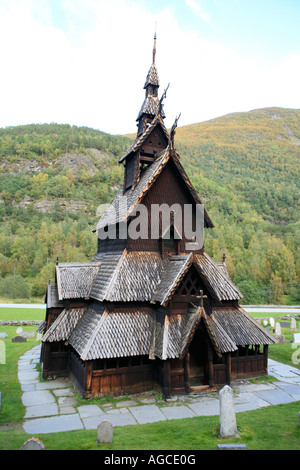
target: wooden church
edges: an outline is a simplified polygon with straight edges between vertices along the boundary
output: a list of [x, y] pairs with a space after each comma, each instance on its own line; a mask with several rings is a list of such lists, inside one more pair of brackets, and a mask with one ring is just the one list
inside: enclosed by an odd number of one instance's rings
[[[90, 262], [56, 263], [55, 283], [48, 283], [46, 298], [47, 307], [42, 340], [41, 365], [43, 378], [69, 374], [79, 394], [86, 398], [108, 395], [132, 394], [157, 389], [166, 397], [230, 383], [232, 379], [267, 374], [268, 345], [275, 342], [275, 338], [238, 305], [242, 295], [229, 277], [225, 262], [215, 262], [205, 252], [203, 246], [193, 247], [194, 238], [190, 240], [178, 229], [171, 214], [167, 235], [162, 232], [162, 225], [158, 219], [158, 238], [121, 236], [121, 231], [138, 218], [135, 208], [140, 204], [147, 208], [149, 233], [151, 224], [151, 206], [165, 204], [169, 207], [189, 205], [194, 208], [201, 202], [184, 169], [174, 145], [175, 123], [169, 134], [164, 124], [163, 96], [158, 98], [159, 80], [155, 62], [156, 42], [155, 36], [152, 63], [145, 81], [145, 98], [137, 118], [137, 137], [118, 163], [124, 165], [124, 183], [94, 229], [96, 233], [114, 228], [115, 237], [98, 237], [98, 251]], [[204, 227], [211, 228], [213, 224], [208, 214], [204, 211]], [[195, 209], [192, 213], [192, 224], [196, 215]], [[125, 196], [127, 204], [121, 204]]]

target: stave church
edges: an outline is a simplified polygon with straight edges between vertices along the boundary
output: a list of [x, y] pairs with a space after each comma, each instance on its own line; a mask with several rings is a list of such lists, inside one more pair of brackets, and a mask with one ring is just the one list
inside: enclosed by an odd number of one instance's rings
[[[205, 252], [204, 245], [195, 243], [197, 207], [203, 206], [184, 169], [174, 143], [177, 118], [169, 133], [166, 128], [163, 102], [167, 90], [159, 97], [159, 79], [156, 64], [156, 38], [155, 34], [151, 65], [144, 84], [145, 98], [137, 117], [137, 134], [134, 141], [118, 162], [125, 167], [123, 185], [94, 228], [98, 241], [98, 251], [89, 262], [56, 263], [55, 282], [48, 284], [46, 295], [46, 318], [42, 325], [41, 369], [43, 378], [64, 375], [70, 376], [78, 393], [84, 398], [139, 393], [157, 389], [167, 398], [175, 394], [186, 394], [229, 384], [233, 379], [250, 377], [267, 374], [268, 345], [276, 342], [275, 338], [239, 305], [242, 294], [230, 279], [224, 258], [217, 263]], [[160, 206], [182, 208], [183, 215], [179, 221], [173, 211], [169, 211], [169, 223], [163, 224], [161, 214], [154, 220], [151, 208]], [[140, 224], [138, 207], [142, 206], [147, 209], [140, 236], [130, 237], [127, 230]], [[190, 219], [194, 232], [192, 238], [182, 228], [187, 218], [184, 209], [191, 206]], [[202, 214], [203, 228], [209, 230], [214, 225], [204, 207]], [[152, 238], [150, 233], [155, 223], [157, 236]], [[115, 236], [104, 236], [113, 232]]]

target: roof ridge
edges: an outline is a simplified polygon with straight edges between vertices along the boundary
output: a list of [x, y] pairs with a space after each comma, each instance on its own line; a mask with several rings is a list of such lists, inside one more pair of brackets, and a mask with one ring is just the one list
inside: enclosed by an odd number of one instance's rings
[[86, 360], [92, 346], [97, 335], [104, 323], [108, 315], [108, 312], [106, 306], [104, 310], [102, 313], [100, 318], [97, 323], [97, 324], [85, 346], [80, 356], [82, 360]]

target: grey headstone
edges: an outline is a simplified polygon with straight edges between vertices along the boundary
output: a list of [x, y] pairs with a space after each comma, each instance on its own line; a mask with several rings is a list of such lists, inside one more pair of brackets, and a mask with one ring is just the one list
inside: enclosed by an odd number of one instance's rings
[[97, 443], [112, 443], [113, 437], [113, 426], [110, 421], [106, 420], [104, 420], [98, 425], [97, 430]]
[[247, 450], [247, 446], [244, 444], [218, 444], [217, 448], [219, 449], [217, 450]]
[[24, 443], [21, 447], [20, 450], [44, 450], [44, 444], [37, 438], [32, 437], [25, 442]]
[[294, 333], [297, 331], [296, 319], [292, 317], [291, 319], [290, 326], [290, 330], [293, 334]]
[[0, 339], [3, 339], [8, 337], [7, 333], [3, 332], [0, 332]]
[[277, 337], [279, 344], [284, 344], [286, 342], [285, 337], [284, 335], [278, 335]]
[[288, 328], [290, 327], [290, 322], [288, 321], [281, 321], [280, 324], [281, 327]]
[[27, 338], [25, 338], [21, 336], [16, 336], [12, 338], [12, 342], [21, 343], [28, 341], [25, 339]]
[[34, 338], [35, 334], [35, 332], [33, 331], [24, 331], [19, 335], [22, 336], [24, 338], [31, 339], [29, 338]]
[[276, 322], [275, 327], [275, 336], [277, 337], [281, 335], [281, 327], [280, 323]]
[[23, 328], [22, 327], [18, 327], [16, 330], [16, 334], [19, 335], [23, 332]]
[[225, 438], [240, 437], [237, 433], [237, 429], [236, 418], [233, 400], [233, 391], [230, 386], [226, 385], [219, 391], [220, 416], [220, 437]]

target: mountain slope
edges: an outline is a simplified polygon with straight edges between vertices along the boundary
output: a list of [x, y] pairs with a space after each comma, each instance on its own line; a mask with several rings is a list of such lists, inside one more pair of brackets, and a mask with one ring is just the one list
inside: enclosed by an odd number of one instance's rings
[[300, 181], [300, 110], [276, 108], [266, 108], [243, 113], [234, 113], [206, 122], [178, 128], [176, 132], [176, 145], [182, 157], [183, 163], [194, 173], [198, 171], [204, 176], [240, 195], [267, 220], [276, 224], [285, 224], [297, 221], [299, 217]]

